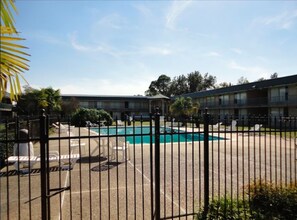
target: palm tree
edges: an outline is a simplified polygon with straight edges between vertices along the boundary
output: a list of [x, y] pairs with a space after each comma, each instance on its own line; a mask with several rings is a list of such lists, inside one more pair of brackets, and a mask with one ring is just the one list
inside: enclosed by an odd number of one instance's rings
[[175, 101], [170, 107], [170, 111], [172, 115], [176, 117], [185, 124], [186, 118], [192, 115], [197, 109], [199, 107], [197, 103], [193, 104], [192, 99], [189, 97], [183, 98], [185, 97], [180, 97], [175, 100]]
[[24, 71], [29, 69], [27, 62], [30, 61], [23, 57], [30, 55], [21, 50], [26, 48], [26, 47], [14, 42], [19, 41], [24, 39], [20, 38], [14, 24], [14, 18], [11, 10], [17, 12], [15, 5], [13, 0], [1, 0], [1, 15], [0, 54], [0, 77], [1, 81], [0, 88], [0, 101], [2, 100], [8, 87], [10, 87], [10, 100], [17, 100], [19, 95], [21, 92], [20, 77], [25, 80], [22, 74]]
[[52, 87], [48, 87], [48, 88], [41, 89], [42, 94], [43, 93], [45, 93], [46, 97], [47, 105], [47, 110], [49, 114], [55, 112], [59, 112], [61, 111], [61, 107], [62, 101], [60, 92], [59, 88], [58, 90], [54, 90]]

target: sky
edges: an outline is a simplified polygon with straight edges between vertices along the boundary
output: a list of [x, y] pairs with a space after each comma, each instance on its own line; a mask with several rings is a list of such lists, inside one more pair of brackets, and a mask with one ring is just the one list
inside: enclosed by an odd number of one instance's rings
[[38, 89], [51, 86], [55, 89], [60, 89], [61, 94], [118, 95], [144, 95], [152, 80], [157, 80], [160, 75], [164, 74], [172, 78], [193, 72], [198, 71], [203, 75], [207, 73], [216, 77], [217, 83], [226, 82], [236, 84], [241, 76], [251, 81], [255, 81], [263, 77], [267, 79], [276, 72], [279, 77], [297, 74], [297, 1], [159, 1], [106, 1], [94, 0], [90, 1], [76, 0], [16, 0], [18, 13], [15, 17], [17, 29], [25, 40], [21, 43], [28, 47], [26, 52], [30, 54], [30, 70], [23, 74], [30, 86]]

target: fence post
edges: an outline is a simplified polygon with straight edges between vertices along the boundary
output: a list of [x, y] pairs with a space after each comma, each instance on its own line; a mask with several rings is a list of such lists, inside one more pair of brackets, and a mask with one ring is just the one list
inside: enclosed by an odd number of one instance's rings
[[48, 195], [48, 180], [47, 159], [46, 161], [47, 155], [47, 135], [46, 124], [47, 126], [46, 119], [45, 110], [43, 109], [41, 110], [40, 121], [40, 141], [41, 171], [40, 179], [41, 183], [41, 212], [42, 220], [46, 220], [50, 219], [50, 214], [48, 209], [49, 207], [49, 203], [47, 193]]
[[160, 219], [160, 115], [159, 110], [160, 109], [156, 108], [155, 117], [155, 219], [158, 220]]
[[204, 219], [206, 219], [209, 207], [209, 118], [210, 118], [206, 107], [204, 115], [204, 209], [203, 213]]

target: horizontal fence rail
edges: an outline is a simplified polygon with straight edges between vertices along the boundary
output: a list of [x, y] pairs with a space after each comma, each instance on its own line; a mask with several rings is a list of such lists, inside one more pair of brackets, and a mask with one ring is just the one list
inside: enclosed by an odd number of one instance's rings
[[[86, 127], [76, 127], [71, 125], [71, 119], [62, 121], [60, 118], [48, 116], [33, 118], [20, 118], [0, 122], [0, 203], [0, 219], [170, 219], [174, 218], [189, 219], [206, 217], [214, 202], [221, 199], [235, 204], [230, 211], [237, 215], [241, 209], [238, 201], [249, 204], [254, 188], [254, 184], [263, 185], [267, 183], [281, 187], [297, 186], [297, 117], [275, 117], [235, 116], [222, 117], [205, 113], [205, 117], [173, 118], [155, 115], [144, 120], [140, 117], [135, 120], [122, 122], [117, 119], [111, 126], [100, 122], [88, 123]], [[227, 216], [230, 210], [225, 207], [219, 215]], [[243, 218], [249, 219], [250, 214], [247, 209]], [[22, 129], [27, 129], [27, 135], [23, 136]], [[28, 155], [23, 157], [13, 155]]]

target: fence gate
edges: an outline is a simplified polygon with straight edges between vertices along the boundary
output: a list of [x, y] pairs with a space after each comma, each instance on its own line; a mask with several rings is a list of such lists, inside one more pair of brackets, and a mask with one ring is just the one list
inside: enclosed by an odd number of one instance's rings
[[[118, 120], [116, 126], [83, 129], [58, 127], [54, 134], [49, 134], [49, 128], [52, 123], [59, 120], [43, 116], [40, 118], [41, 188], [42, 219], [48, 219], [59, 218], [70, 219], [74, 218], [83, 219], [97, 218], [102, 219], [155, 219], [190, 218], [202, 208], [203, 200], [209, 197], [203, 182], [203, 171], [209, 169], [203, 169], [204, 163], [203, 147], [202, 142], [197, 140], [197, 135], [202, 137], [194, 126], [181, 127], [181, 122], [167, 121], [157, 113], [150, 118], [149, 124], [133, 121], [132, 126], [128, 126], [128, 122], [121, 125]], [[60, 155], [71, 154], [80, 154], [80, 158], [71, 170], [52, 171], [49, 158], [54, 150], [58, 151]], [[77, 145], [73, 146], [74, 140]], [[207, 134], [204, 138], [208, 138]]]

